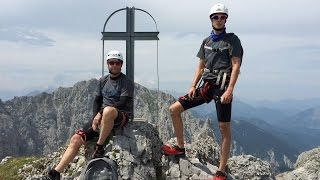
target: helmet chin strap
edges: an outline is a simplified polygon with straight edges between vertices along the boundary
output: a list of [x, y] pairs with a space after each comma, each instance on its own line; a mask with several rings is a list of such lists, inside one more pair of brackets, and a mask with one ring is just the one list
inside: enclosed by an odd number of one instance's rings
[[217, 31], [221, 31], [225, 29], [225, 25], [224, 27], [219, 29], [214, 27], [212, 24], [212, 28]]

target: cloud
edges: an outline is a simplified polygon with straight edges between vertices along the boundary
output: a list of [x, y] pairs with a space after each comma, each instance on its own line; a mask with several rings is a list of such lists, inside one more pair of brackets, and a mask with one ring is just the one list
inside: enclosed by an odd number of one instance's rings
[[[0, 34], [0, 76], [1, 82], [0, 95], [3, 96], [1, 89], [9, 91], [43, 88], [53, 84], [70, 86], [73, 82], [100, 76], [102, 63], [102, 48], [101, 33], [103, 25], [109, 15], [117, 9], [132, 6], [146, 10], [156, 19], [159, 31], [159, 61], [160, 87], [164, 89], [172, 89], [182, 92], [186, 92], [190, 86], [198, 62], [196, 55], [203, 38], [209, 34], [211, 28], [208, 13], [210, 6], [218, 1], [168, 0], [159, 1], [137, 0], [133, 1], [125, 0], [120, 1], [116, 0], [100, 1], [93, 3], [85, 0], [55, 1], [50, 1], [31, 0], [27, 2], [15, 0], [4, 0], [0, 8], [0, 19], [1, 23]], [[286, 0], [281, 1], [272, 0], [263, 2], [250, 0], [246, 2], [221, 0], [229, 7], [230, 14], [227, 24], [227, 31], [236, 33], [240, 38], [245, 50], [240, 78], [236, 86], [236, 93], [249, 98], [260, 98], [264, 99], [312, 96], [319, 96], [315, 90], [319, 86], [312, 78], [319, 76], [319, 43], [316, 41], [319, 37], [320, 26], [317, 22], [319, 18], [318, 8], [320, 1], [308, 0], [308, 13], [300, 13], [301, 4]], [[153, 87], [157, 84], [156, 61], [157, 47], [155, 41], [140, 41], [135, 43], [135, 74], [136, 80], [147, 86]], [[154, 31], [154, 24], [149, 17], [137, 11], [136, 16], [136, 31]], [[125, 31], [125, 11], [114, 16], [108, 24], [107, 30], [114, 31]], [[124, 52], [126, 47], [124, 41], [105, 41], [105, 51], [116, 49]], [[313, 87], [304, 90], [296, 87]], [[15, 84], [16, 81], [22, 81], [20, 85]]]
[[40, 46], [53, 46], [55, 42], [55, 41], [51, 39], [47, 36], [44, 34], [33, 29], [29, 29], [21, 27], [0, 27], [0, 41], [6, 40], [4, 41], [19, 42], [23, 42], [31, 45]]
[[[101, 63], [100, 52], [101, 52], [99, 40], [91, 37], [85, 34], [74, 34], [72, 35], [54, 31], [36, 30], [40, 32], [43, 32], [56, 40], [55, 46], [36, 46], [26, 43], [10, 41], [0, 41], [0, 52], [1, 56], [0, 61], [0, 69], [1, 85], [0, 92], [8, 91], [17, 92], [28, 92], [34, 90], [42, 90], [49, 86], [70, 86], [79, 81], [98, 77], [100, 75]], [[2, 93], [0, 98], [5, 99], [5, 93]]]

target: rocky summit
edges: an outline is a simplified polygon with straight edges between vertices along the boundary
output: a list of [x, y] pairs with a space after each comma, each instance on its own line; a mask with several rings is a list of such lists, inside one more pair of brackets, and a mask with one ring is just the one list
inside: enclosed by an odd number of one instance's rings
[[[217, 169], [220, 148], [214, 135], [211, 121], [196, 118], [188, 111], [183, 114], [184, 129], [186, 149], [186, 157], [165, 156], [161, 150], [162, 143], [175, 144], [174, 134], [169, 111], [169, 107], [175, 100], [171, 95], [151, 90], [136, 84], [135, 89], [134, 105], [135, 109], [134, 113], [135, 119], [127, 124], [122, 131], [116, 131], [110, 142], [105, 146], [108, 150], [106, 154], [109, 158], [115, 160], [118, 166], [119, 179], [210, 179]], [[28, 159], [13, 175], [18, 179], [38, 179], [58, 163], [68, 143], [68, 139], [74, 134], [75, 130], [90, 119], [92, 115], [91, 111], [94, 92], [97, 85], [97, 79], [82, 81], [69, 88], [59, 88], [51, 93], [43, 93], [33, 96], [16, 97], [11, 100], [4, 102], [0, 101], [0, 128], [2, 135], [0, 139], [0, 157], [6, 159], [1, 162], [0, 168], [12, 162], [8, 156], [18, 157], [25, 156], [40, 156], [40, 158]], [[228, 162], [228, 179], [275, 179], [270, 163], [250, 155], [232, 156]], [[94, 143], [87, 143], [81, 150], [69, 167], [62, 173], [62, 179], [79, 179], [82, 170], [92, 153]]]
[[[132, 121], [121, 131], [117, 132], [106, 148], [108, 149], [106, 156], [116, 161], [118, 166], [119, 179], [197, 179], [209, 179], [217, 169], [219, 158], [219, 147], [216, 143], [215, 138], [204, 129], [200, 129], [196, 141], [186, 144], [186, 157], [165, 156], [160, 149], [163, 142], [160, 138], [158, 131], [154, 125], [144, 121]], [[271, 168], [268, 163], [251, 156], [242, 156], [240, 157], [233, 157], [228, 165], [230, 170], [229, 175], [229, 179], [273, 179], [271, 172]], [[60, 150], [45, 157], [25, 165], [19, 171], [19, 177], [26, 179], [40, 179], [51, 167], [55, 166], [65, 149]], [[81, 172], [93, 149], [93, 143], [82, 148], [79, 154], [65, 171], [62, 175], [63, 179], [80, 179]], [[170, 139], [167, 143], [171, 144], [175, 143], [175, 139]]]

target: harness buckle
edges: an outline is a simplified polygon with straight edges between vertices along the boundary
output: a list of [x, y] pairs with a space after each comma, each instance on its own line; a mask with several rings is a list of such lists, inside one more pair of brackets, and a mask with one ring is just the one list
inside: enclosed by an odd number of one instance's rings
[[203, 71], [205, 73], [210, 73], [210, 69], [206, 68], [204, 68]]

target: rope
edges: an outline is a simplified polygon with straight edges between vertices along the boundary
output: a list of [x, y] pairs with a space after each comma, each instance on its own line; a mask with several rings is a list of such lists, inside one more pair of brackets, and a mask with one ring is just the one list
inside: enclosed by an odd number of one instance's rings
[[159, 117], [160, 111], [159, 107], [160, 99], [160, 93], [159, 78], [159, 57], [158, 50], [159, 52], [158, 41], [160, 40], [157, 40], [157, 60], [156, 58], [157, 62], [157, 102], [158, 100], [157, 107], [157, 122], [159, 122]]

